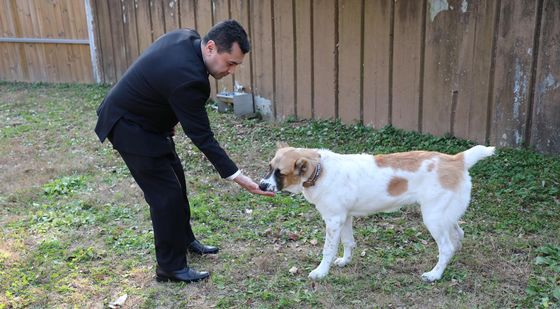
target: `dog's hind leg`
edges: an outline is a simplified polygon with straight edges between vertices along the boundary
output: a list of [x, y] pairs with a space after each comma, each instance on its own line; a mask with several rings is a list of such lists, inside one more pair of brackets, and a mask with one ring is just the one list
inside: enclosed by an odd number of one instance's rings
[[424, 224], [425, 224], [438, 246], [438, 262], [432, 270], [423, 274], [422, 279], [428, 282], [432, 282], [440, 279], [445, 269], [456, 251], [460, 249], [461, 240], [463, 235], [462, 231], [454, 219], [444, 215], [442, 215], [444, 209], [448, 207], [459, 207], [452, 202], [447, 205], [440, 204], [434, 208], [430, 206], [430, 210], [425, 209], [428, 207], [422, 207], [422, 212]]
[[352, 221], [353, 217], [352, 216], [348, 216], [345, 222], [341, 232], [341, 241], [344, 247], [344, 252], [343, 257], [336, 259], [334, 263], [339, 267], [343, 267], [350, 263], [352, 258], [352, 251], [356, 244], [353, 235], [352, 225]]
[[318, 267], [313, 270], [309, 275], [309, 278], [316, 280], [324, 278], [328, 274], [330, 266], [334, 259], [336, 255], [340, 239], [341, 231], [347, 218], [340, 216], [325, 218], [323, 215], [326, 225], [326, 234], [322, 260]]

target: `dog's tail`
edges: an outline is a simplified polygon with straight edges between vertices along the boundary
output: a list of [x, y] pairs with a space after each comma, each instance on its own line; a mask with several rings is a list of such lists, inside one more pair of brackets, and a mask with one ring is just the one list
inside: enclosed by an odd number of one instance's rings
[[479, 161], [485, 158], [493, 155], [495, 151], [495, 147], [488, 147], [480, 145], [477, 145], [463, 152], [466, 167], [469, 169]]

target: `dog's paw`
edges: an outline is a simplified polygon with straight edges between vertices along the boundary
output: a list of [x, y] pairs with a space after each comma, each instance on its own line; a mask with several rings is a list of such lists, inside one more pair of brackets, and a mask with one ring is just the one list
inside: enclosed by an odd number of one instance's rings
[[342, 257], [338, 258], [333, 263], [339, 267], [343, 267], [350, 263], [351, 260], [349, 258], [345, 258]]
[[326, 276], [328, 272], [321, 271], [317, 269], [315, 269], [310, 273], [308, 277], [313, 280], [318, 280], [322, 279]]
[[430, 283], [438, 280], [441, 278], [441, 274], [436, 274], [433, 272], [427, 272], [423, 274], [422, 275], [421, 277], [423, 281]]

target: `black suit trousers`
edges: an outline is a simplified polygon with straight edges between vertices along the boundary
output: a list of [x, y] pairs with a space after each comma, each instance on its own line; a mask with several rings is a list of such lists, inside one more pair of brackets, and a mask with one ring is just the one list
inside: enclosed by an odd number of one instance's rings
[[156, 257], [158, 265], [165, 270], [171, 271], [180, 269], [187, 266], [186, 255], [187, 245], [195, 240], [190, 223], [190, 210], [183, 167], [173, 145], [173, 152], [157, 157], [145, 156], [118, 151], [125, 162], [135, 180], [143, 192], [146, 201], [149, 205], [154, 234]]

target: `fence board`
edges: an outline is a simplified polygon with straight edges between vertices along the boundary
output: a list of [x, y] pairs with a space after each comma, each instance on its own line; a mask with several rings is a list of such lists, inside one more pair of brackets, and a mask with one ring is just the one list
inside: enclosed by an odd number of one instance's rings
[[312, 51], [311, 44], [312, 40], [311, 27], [311, 16], [312, 0], [297, 0], [295, 10], [295, 25], [296, 29], [295, 33], [296, 55], [295, 59], [296, 69], [295, 83], [296, 85], [296, 93], [295, 100], [297, 117], [301, 119], [307, 119], [312, 118], [312, 112], [313, 108], [312, 104], [313, 100], [312, 95], [313, 87], [312, 78], [313, 80]]
[[362, 121], [362, 114], [361, 99], [362, 95], [361, 82], [361, 53], [362, 49], [361, 42], [362, 33], [361, 24], [362, 0], [340, 0], [338, 7], [339, 11], [338, 15], [339, 19], [338, 24], [339, 40], [338, 44], [339, 54], [338, 85], [339, 83], [339, 116], [342, 121], [349, 123], [356, 123]]
[[190, 1], [183, 1], [179, 2], [179, 22], [181, 28], [188, 28], [195, 29], [197, 28], [196, 21], [196, 0]]
[[162, 3], [163, 4], [165, 27], [165, 32], [170, 32], [179, 28], [179, 6], [176, 0], [163, 0]]
[[127, 69], [127, 46], [122, 44], [125, 42], [124, 34], [124, 30], [122, 18], [122, 6], [120, 1], [109, 1], [109, 14], [111, 21], [112, 41], [112, 45], [115, 67], [116, 78], [115, 82], [120, 79]]
[[436, 7], [436, 1], [431, 1], [431, 8], [428, 14], [426, 29], [425, 63], [423, 109], [422, 114], [422, 127], [424, 131], [436, 135], [443, 135], [453, 131], [456, 108], [459, 94], [458, 75], [458, 64], [459, 56], [465, 36], [465, 31], [471, 19], [464, 18], [459, 0], [449, 1], [449, 7]]
[[535, 147], [538, 151], [549, 153], [560, 153], [560, 54], [558, 50], [560, 43], [560, 2], [552, 0], [544, 0], [543, 13], [542, 17], [540, 45], [538, 57], [537, 72], [534, 99], [534, 104], [531, 135], [531, 145]]
[[424, 10], [424, 6], [428, 4], [424, 1], [409, 0], [395, 2], [394, 15], [394, 29], [392, 91], [391, 113], [390, 117], [392, 125], [408, 130], [420, 130], [420, 125], [419, 116], [421, 112], [421, 77], [423, 38], [423, 26], [425, 22]]
[[126, 48], [126, 60], [127, 66], [130, 66], [135, 59], [139, 56], [139, 44], [136, 15], [135, 0], [122, 0], [122, 15], [123, 21], [124, 41]]
[[252, 20], [251, 31], [253, 35], [253, 58], [254, 62], [253, 69], [254, 95], [270, 100], [274, 103], [274, 99], [273, 62], [273, 43], [272, 39], [273, 35], [272, 30], [272, 5], [270, 0], [252, 0], [250, 5]]
[[458, 93], [456, 113], [453, 134], [458, 137], [474, 140], [480, 143], [484, 143], [487, 135], [486, 129], [487, 113], [487, 102], [489, 93], [491, 58], [493, 45], [494, 21], [497, 2], [476, 0], [470, 1], [461, 17], [462, 19], [469, 18], [470, 22], [465, 30], [463, 44], [460, 49], [458, 65]]
[[377, 2], [364, 0], [364, 27], [363, 93], [363, 124], [379, 128], [389, 124], [389, 98], [390, 54], [392, 41], [390, 36], [392, 9], [392, 0], [380, 0]]
[[[25, 75], [21, 76], [21, 80], [35, 81], [46, 80], [47, 77], [43, 70], [29, 69], [34, 67], [38, 68], [43, 67], [44, 61], [41, 62], [40, 54], [44, 54], [44, 47], [36, 44], [19, 44], [18, 48], [18, 52], [20, 52], [20, 62], [26, 63], [20, 67], [25, 71]], [[14, 36], [21, 37], [32, 37], [30, 38], [40, 37], [36, 30], [36, 20], [32, 17], [36, 15], [33, 9], [30, 5], [29, 1], [12, 1], [13, 6], [16, 10], [16, 14], [12, 20], [14, 27], [19, 29], [19, 33]]]
[[[221, 21], [229, 19], [229, 0], [214, 0], [214, 24], [215, 24]], [[221, 79], [216, 81], [216, 88], [218, 92], [231, 91], [233, 86], [233, 77], [229, 75]]]
[[336, 20], [336, 0], [313, 0], [313, 29], [317, 32], [313, 39], [314, 84], [314, 117], [320, 119], [332, 119], [336, 117], [336, 89], [336, 70], [335, 66], [336, 54], [336, 32], [334, 20]]
[[292, 1], [274, 1], [274, 31], [275, 53], [274, 52], [275, 69], [274, 73], [275, 77], [275, 99], [274, 103], [276, 108], [277, 119], [282, 120], [287, 117], [295, 115], [294, 94], [294, 52], [293, 28]]
[[[151, 1], [135, 1], [137, 27], [137, 31], [138, 49], [140, 54], [154, 41], [154, 36], [151, 24]], [[96, 0], [99, 1], [104, 1], [102, 0]]]
[[154, 41], [166, 32], [165, 27], [165, 23], [164, 2], [167, 0], [150, 0], [150, 13], [152, 29], [152, 42]]
[[[249, 9], [249, 0], [232, 0], [230, 3], [231, 14], [231, 18], [237, 20], [244, 28], [248, 34], [251, 44], [252, 42], [252, 37], [250, 32]], [[243, 63], [237, 68], [233, 77], [234, 85], [237, 83], [243, 86], [246, 90], [250, 92], [252, 91], [251, 87], [252, 83], [251, 79], [251, 75], [252, 51], [251, 53], [246, 54], [244, 58]]]
[[498, 38], [495, 62], [496, 66], [494, 84], [495, 82], [493, 116], [490, 143], [499, 146], [521, 146], [525, 135], [529, 97], [530, 78], [532, 70], [532, 59], [533, 39], [535, 24], [537, 1], [501, 1], [500, 14], [500, 19], [498, 27]]
[[95, 7], [95, 14], [97, 17], [97, 30], [100, 43], [99, 49], [102, 56], [102, 60], [100, 64], [103, 73], [102, 75], [104, 83], [114, 83], [116, 80], [116, 67], [113, 52], [113, 43], [110, 24], [109, 10], [108, 3], [102, 0], [97, 0]]
[[[207, 33], [214, 23], [212, 5], [213, 1], [204, 0], [200, 0], [196, 2], [197, 26], [198, 28], [196, 29], [202, 38]], [[211, 91], [211, 97], [214, 97], [216, 94], [216, 82], [210, 79]]]

